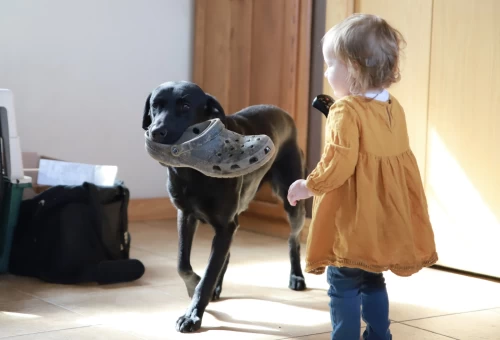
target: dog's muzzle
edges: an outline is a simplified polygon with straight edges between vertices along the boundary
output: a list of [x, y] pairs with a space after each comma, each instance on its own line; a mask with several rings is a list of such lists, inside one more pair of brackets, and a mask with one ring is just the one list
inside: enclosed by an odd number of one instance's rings
[[220, 119], [213, 119], [189, 127], [175, 144], [168, 145], [154, 142], [147, 131], [145, 132], [146, 148], [147, 152], [152, 158], [166, 166], [192, 168], [210, 177], [227, 178], [239, 177], [250, 173], [260, 168], [273, 158], [275, 151], [275, 146], [270, 137], [266, 135], [252, 135], [246, 136], [227, 130]]

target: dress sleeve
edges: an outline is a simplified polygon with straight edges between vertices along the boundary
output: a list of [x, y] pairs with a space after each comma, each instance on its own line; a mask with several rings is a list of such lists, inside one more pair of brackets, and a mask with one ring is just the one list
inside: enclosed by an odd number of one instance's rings
[[306, 187], [315, 195], [320, 195], [340, 187], [354, 173], [356, 165], [358, 161], [359, 149], [359, 129], [354, 110], [348, 107], [345, 103], [337, 102], [331, 110], [326, 121], [326, 130], [325, 147], [320, 161], [315, 168], [306, 179]]

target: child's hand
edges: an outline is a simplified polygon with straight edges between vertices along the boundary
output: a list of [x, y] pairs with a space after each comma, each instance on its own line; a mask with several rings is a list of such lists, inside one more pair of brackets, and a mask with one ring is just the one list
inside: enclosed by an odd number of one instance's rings
[[309, 198], [313, 196], [313, 195], [306, 186], [306, 181], [302, 179], [295, 181], [290, 187], [288, 191], [288, 195], [287, 197], [290, 204], [290, 205], [295, 206], [297, 203], [297, 201]]

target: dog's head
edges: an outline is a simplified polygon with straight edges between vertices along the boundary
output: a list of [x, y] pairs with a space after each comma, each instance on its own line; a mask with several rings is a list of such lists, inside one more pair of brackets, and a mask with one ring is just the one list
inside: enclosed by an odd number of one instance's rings
[[180, 82], [166, 82], [157, 87], [147, 98], [145, 105], [142, 126], [144, 130], [148, 130], [151, 137], [155, 142], [166, 144], [172, 144], [176, 142], [186, 130], [190, 126], [210, 119], [219, 118], [225, 124], [225, 113], [219, 102], [212, 96], [204, 92], [200, 87], [193, 83], [182, 81]]

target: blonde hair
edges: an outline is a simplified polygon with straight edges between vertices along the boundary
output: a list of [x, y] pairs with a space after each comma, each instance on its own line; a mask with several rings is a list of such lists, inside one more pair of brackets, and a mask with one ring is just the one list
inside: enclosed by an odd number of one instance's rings
[[322, 40], [323, 49], [326, 58], [335, 58], [345, 63], [348, 70], [348, 82], [351, 93], [357, 95], [363, 94], [370, 89], [386, 88], [400, 80], [399, 58], [401, 49], [406, 43], [400, 32], [393, 28], [383, 19], [375, 15], [363, 14], [354, 14], [333, 27], [326, 33]]

